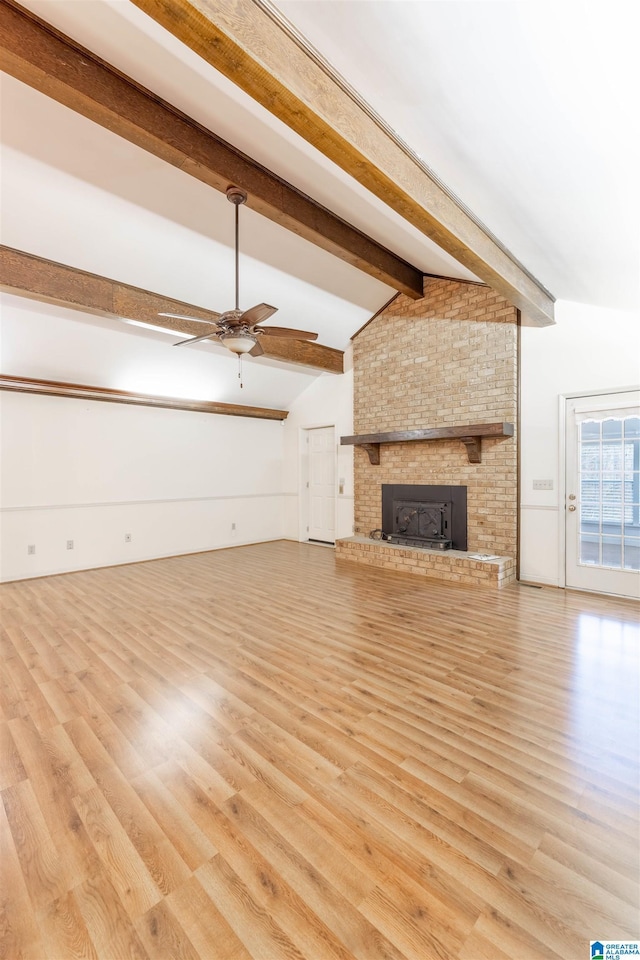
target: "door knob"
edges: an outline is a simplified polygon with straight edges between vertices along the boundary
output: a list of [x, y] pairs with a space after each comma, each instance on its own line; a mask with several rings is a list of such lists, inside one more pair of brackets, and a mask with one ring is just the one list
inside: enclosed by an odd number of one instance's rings
[[570, 505], [569, 505], [568, 509], [570, 512], [574, 512], [576, 510], [576, 506], [572, 504]]
[[574, 500], [576, 499], [576, 495], [574, 494], [570, 494], [568, 498], [570, 500]]

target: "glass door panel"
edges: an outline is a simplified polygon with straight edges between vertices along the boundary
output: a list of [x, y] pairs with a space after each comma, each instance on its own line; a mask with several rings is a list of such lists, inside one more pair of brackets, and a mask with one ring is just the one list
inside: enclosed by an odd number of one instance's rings
[[[640, 549], [640, 414], [635, 403], [640, 397], [635, 394], [610, 395], [611, 407], [606, 410], [606, 397], [567, 401], [567, 585], [633, 596], [639, 593]], [[623, 397], [630, 401], [626, 404], [620, 401]]]

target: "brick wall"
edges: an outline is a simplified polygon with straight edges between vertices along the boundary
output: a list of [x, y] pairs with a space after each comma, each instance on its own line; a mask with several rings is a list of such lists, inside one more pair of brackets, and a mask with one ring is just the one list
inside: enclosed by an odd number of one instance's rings
[[[402, 295], [359, 333], [354, 342], [354, 434], [500, 421], [516, 422], [517, 386], [517, 310], [487, 286], [426, 278], [423, 299], [415, 302]], [[355, 532], [364, 535], [381, 525], [381, 483], [463, 484], [468, 488], [468, 551], [515, 556], [517, 511], [516, 482], [517, 451], [515, 438], [482, 440], [482, 464], [469, 464], [465, 447], [459, 440], [382, 445], [380, 466], [371, 465], [364, 449], [355, 450]]]

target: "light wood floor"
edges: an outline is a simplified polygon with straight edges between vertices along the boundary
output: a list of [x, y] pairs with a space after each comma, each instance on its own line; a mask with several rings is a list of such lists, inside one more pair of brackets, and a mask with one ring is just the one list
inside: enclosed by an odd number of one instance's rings
[[12, 584], [1, 587], [3, 631], [1, 865], [3, 883], [0, 952], [2, 958], [172, 958], [253, 958], [469, 960], [588, 960], [588, 940], [640, 937], [638, 890], [638, 609], [629, 602], [515, 585], [495, 594], [337, 562], [331, 550], [284, 542]]

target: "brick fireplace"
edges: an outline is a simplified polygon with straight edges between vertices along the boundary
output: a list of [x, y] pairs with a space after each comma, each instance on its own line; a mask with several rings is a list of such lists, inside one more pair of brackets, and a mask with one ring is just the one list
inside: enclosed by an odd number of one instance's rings
[[[354, 338], [354, 434], [366, 435], [434, 428], [460, 428], [470, 424], [517, 423], [517, 309], [486, 285], [425, 277], [424, 299], [413, 301], [401, 294]], [[454, 580], [501, 585], [514, 579], [517, 538], [517, 436], [484, 437], [481, 444], [481, 462], [473, 462], [460, 438], [379, 444], [379, 464], [372, 463], [364, 449], [355, 449], [355, 536], [337, 542], [338, 557]], [[369, 540], [369, 533], [382, 528], [382, 485], [411, 485], [465, 486], [467, 493], [467, 551], [433, 551]], [[472, 561], [468, 553], [498, 555], [499, 561]]]

